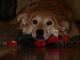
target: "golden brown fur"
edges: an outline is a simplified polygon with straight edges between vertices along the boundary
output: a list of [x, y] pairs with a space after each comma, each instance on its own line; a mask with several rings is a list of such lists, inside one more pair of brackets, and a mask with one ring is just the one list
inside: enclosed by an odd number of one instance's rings
[[[20, 24], [20, 29], [22, 29], [23, 34], [32, 34], [33, 37], [40, 40], [41, 39], [47, 40], [50, 36], [50, 35], [54, 35], [54, 30], [58, 30], [59, 31], [59, 35], [69, 35], [67, 36], [71, 37], [75, 35], [79, 35], [79, 31], [76, 25], [74, 24], [72, 11], [71, 10], [69, 6], [66, 2], [65, 0], [41, 0], [40, 2], [34, 3], [30, 5], [23, 8], [19, 13], [14, 20], [9, 23], [12, 24], [16, 25], [16, 26]], [[37, 20], [37, 24], [36, 22]], [[38, 34], [37, 32], [38, 30]]]

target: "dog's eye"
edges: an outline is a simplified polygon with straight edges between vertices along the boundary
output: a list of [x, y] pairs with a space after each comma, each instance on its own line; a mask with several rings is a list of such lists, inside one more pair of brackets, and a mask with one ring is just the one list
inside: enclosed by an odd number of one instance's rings
[[47, 25], [51, 25], [52, 23], [53, 22], [49, 21], [48, 20]]
[[36, 24], [37, 24], [37, 20], [33, 20], [33, 23]]

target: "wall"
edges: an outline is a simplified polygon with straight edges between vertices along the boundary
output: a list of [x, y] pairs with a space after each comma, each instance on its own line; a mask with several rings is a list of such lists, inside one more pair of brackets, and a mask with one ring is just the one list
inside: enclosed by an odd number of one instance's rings
[[75, 18], [75, 19], [79, 19], [80, 21], [80, 0], [67, 0], [67, 1], [70, 5], [73, 11]]
[[17, 14], [21, 9], [22, 8], [30, 3], [29, 2], [29, 1], [34, 2], [38, 2], [40, 0], [17, 0]]
[[[66, 0], [70, 5], [74, 14], [75, 19], [76, 19], [80, 20], [80, 0]], [[28, 1], [30, 0], [18, 0], [17, 5], [17, 14], [18, 12], [23, 6], [28, 5]], [[40, 0], [31, 0], [32, 2], [36, 2]]]

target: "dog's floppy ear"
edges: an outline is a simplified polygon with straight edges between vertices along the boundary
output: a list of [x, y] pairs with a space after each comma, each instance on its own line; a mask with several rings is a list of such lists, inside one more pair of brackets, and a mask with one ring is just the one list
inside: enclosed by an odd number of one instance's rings
[[20, 14], [17, 19], [18, 25], [19, 23], [19, 29], [22, 29], [23, 26], [26, 25], [27, 21], [28, 21], [28, 17], [27, 13], [22, 13], [24, 14]]
[[60, 26], [62, 27], [62, 31], [63, 31], [67, 30], [68, 32], [69, 28], [69, 22], [64, 20], [60, 20], [62, 21], [59, 21]]
[[30, 23], [29, 15], [26, 13], [22, 13], [24, 14], [19, 15], [17, 19], [17, 21], [19, 25], [20, 26], [17, 28], [22, 30], [24, 34], [30, 34], [32, 32], [32, 28], [33, 28], [31, 24]]

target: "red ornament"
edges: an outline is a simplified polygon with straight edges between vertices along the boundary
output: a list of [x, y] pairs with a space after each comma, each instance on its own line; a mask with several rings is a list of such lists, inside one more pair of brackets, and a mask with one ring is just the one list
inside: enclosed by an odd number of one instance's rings
[[60, 41], [60, 40], [57, 36], [53, 36], [48, 39], [48, 43], [56, 43]]
[[36, 46], [46, 46], [46, 42], [44, 41], [35, 41], [34, 44]]
[[67, 35], [63, 35], [61, 38], [61, 40], [65, 42], [66, 43], [68, 43], [69, 37]]
[[5, 46], [17, 46], [17, 42], [14, 40], [10, 40], [6, 42], [7, 45]]

